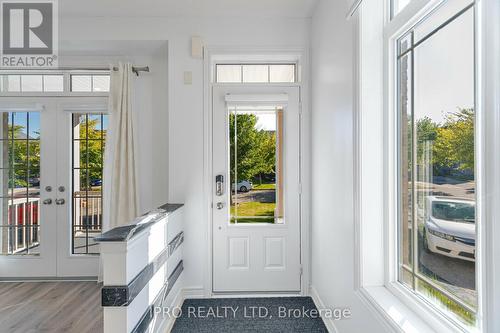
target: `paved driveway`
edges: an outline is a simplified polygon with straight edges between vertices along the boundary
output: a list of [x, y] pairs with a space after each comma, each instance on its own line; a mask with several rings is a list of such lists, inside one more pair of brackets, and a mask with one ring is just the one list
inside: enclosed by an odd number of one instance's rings
[[[420, 270], [426, 275], [434, 276], [442, 286], [451, 292], [470, 303], [474, 303], [477, 297], [477, 293], [475, 289], [475, 263], [463, 260], [453, 258], [430, 252], [420, 251]], [[424, 248], [422, 243], [423, 237], [421, 233], [419, 233], [419, 249]]]
[[252, 190], [248, 192], [238, 192], [237, 195], [232, 194], [232, 202], [244, 203], [247, 202], [273, 203], [275, 203], [276, 199], [275, 190], [273, 189], [271, 190]]

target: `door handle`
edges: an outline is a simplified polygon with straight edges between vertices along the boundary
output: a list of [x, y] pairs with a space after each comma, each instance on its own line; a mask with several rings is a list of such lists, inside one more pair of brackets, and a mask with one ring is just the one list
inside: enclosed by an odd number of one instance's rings
[[216, 178], [216, 195], [218, 196], [222, 196], [224, 193], [223, 184], [224, 186], [224, 176], [222, 175], [217, 175]]
[[52, 204], [52, 199], [48, 198], [44, 200], [41, 202], [45, 205], [49, 205]]
[[55, 202], [57, 205], [63, 205], [65, 203], [65, 199], [61, 198], [62, 199], [56, 199]]

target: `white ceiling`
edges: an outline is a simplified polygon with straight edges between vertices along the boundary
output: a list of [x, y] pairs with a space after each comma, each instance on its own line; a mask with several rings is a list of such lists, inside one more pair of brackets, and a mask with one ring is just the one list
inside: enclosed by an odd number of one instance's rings
[[59, 2], [61, 17], [97, 17], [101, 16], [114, 17], [150, 16], [161, 17], [272, 17], [304, 18], [311, 17], [317, 0], [140, 0], [63, 0]]

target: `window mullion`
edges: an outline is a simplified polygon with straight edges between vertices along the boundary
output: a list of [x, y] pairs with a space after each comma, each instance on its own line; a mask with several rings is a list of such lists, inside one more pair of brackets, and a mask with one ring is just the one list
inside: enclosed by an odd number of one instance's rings
[[[409, 53], [410, 59], [410, 101], [409, 105], [411, 114], [411, 147], [412, 155], [411, 168], [412, 176], [411, 189], [412, 225], [412, 236], [411, 240], [412, 256], [412, 269], [413, 273], [412, 284], [413, 290], [416, 290], [416, 278], [415, 274], [418, 269], [418, 230], [417, 211], [416, 188], [417, 172], [416, 168], [417, 160], [417, 138], [415, 116], [415, 106], [414, 99], [415, 95], [414, 82], [414, 72], [415, 74], [414, 65], [415, 65], [414, 58], [414, 49]], [[413, 49], [414, 36], [412, 31], [411, 36], [411, 46]]]

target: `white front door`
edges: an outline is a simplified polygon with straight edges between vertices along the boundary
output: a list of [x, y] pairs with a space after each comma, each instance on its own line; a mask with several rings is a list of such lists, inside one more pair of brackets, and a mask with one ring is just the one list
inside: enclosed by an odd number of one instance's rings
[[47, 97], [18, 99], [5, 97], [0, 102], [0, 159], [1, 163], [0, 194], [2, 202], [0, 209], [0, 278], [75, 277], [92, 277], [98, 275], [98, 247], [92, 238], [100, 233], [102, 210], [101, 192], [102, 180], [102, 156], [106, 126], [105, 116], [96, 112], [106, 105], [106, 100], [99, 98], [65, 98]]
[[300, 92], [298, 87], [261, 86], [233, 87], [220, 85], [213, 87], [213, 167], [212, 165], [214, 188], [212, 195], [213, 209], [213, 292], [299, 292], [301, 284], [300, 235], [300, 127], [299, 104]]

